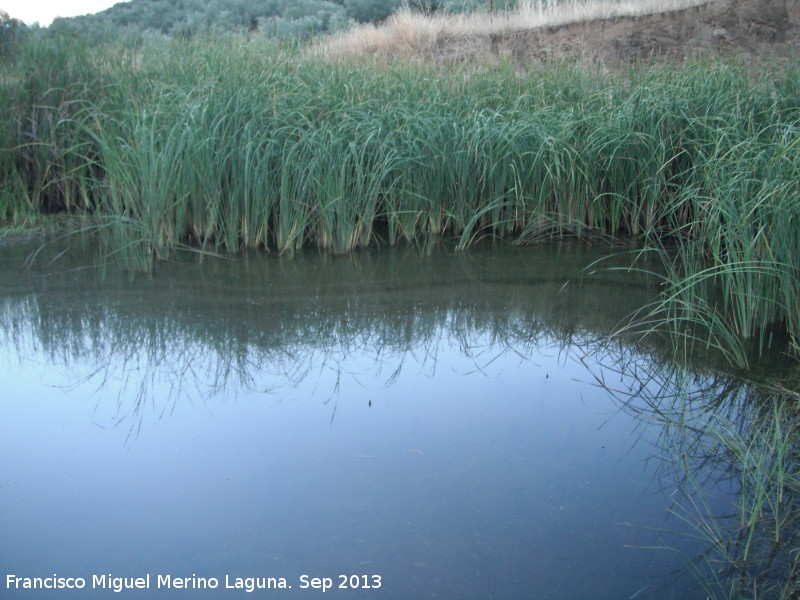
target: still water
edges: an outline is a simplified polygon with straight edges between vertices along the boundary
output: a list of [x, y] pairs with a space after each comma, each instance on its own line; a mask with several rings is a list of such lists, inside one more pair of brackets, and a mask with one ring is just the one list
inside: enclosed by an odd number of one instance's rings
[[[701, 549], [670, 511], [671, 482], [663, 477], [659, 433], [610, 392], [655, 384], [618, 365], [651, 364], [659, 349], [604, 343], [607, 335], [631, 312], [656, 297], [658, 283], [634, 272], [581, 270], [609, 250], [562, 244], [533, 248], [484, 247], [465, 253], [388, 248], [339, 258], [309, 253], [292, 258], [263, 254], [158, 264], [154, 275], [131, 277], [110, 267], [101, 274], [90, 246], [46, 246], [29, 265], [22, 264], [37, 246], [0, 248], [0, 365], [3, 389], [0, 406], [0, 572], [3, 599], [320, 597], [380, 599], [550, 599], [705, 598], [681, 566]], [[56, 578], [51, 583], [86, 585], [83, 589], [24, 589], [26, 578]], [[113, 585], [140, 585], [115, 593]]]

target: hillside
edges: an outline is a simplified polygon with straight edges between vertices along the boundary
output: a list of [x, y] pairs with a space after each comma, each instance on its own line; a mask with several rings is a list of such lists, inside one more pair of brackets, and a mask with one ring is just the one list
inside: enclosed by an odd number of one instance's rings
[[713, 0], [705, 4], [677, 11], [568, 24], [559, 27], [506, 34], [490, 40], [490, 44], [497, 46], [497, 51], [520, 55], [545, 57], [577, 54], [585, 57], [605, 59], [667, 57], [679, 59], [706, 53], [738, 56], [746, 59], [757, 60], [768, 56], [791, 57], [797, 49], [797, 31], [800, 24], [800, 2], [796, 0]]
[[[657, 9], [668, 5], [663, 1], [654, 5], [654, 12], [646, 12], [646, 3], [631, 4], [627, 15], [622, 3], [610, 4], [610, 16], [595, 16], [598, 11], [581, 13], [573, 8], [559, 7], [536, 14], [526, 20], [526, 15], [515, 13], [504, 19], [502, 15], [480, 22], [455, 15], [451, 18], [429, 17], [401, 11], [379, 26], [362, 26], [320, 42], [320, 52], [330, 55], [413, 55], [458, 60], [491, 56], [512, 57], [526, 62], [531, 59], [578, 58], [592, 61], [679, 59], [702, 55], [735, 56], [752, 63], [774, 58], [793, 61], [797, 56], [800, 21], [800, 0], [712, 0], [708, 2], [672, 9]], [[600, 2], [582, 6], [600, 6]]]
[[[57, 19], [57, 26], [121, 27], [136, 31], [158, 32], [173, 35], [193, 35], [204, 30], [248, 30], [272, 37], [291, 38], [306, 38], [316, 35], [345, 30], [355, 24], [381, 22], [404, 5], [423, 11], [438, 11], [454, 12], [483, 9], [488, 10], [490, 0], [128, 0], [97, 13], [68, 19]], [[494, 7], [502, 7], [517, 0], [493, 0]]]

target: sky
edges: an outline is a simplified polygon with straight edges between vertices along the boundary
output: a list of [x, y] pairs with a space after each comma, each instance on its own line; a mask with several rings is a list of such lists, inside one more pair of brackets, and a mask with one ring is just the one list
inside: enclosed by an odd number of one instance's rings
[[47, 27], [56, 16], [66, 17], [99, 12], [123, 0], [0, 0], [0, 9], [11, 16], [28, 24], [35, 22]]

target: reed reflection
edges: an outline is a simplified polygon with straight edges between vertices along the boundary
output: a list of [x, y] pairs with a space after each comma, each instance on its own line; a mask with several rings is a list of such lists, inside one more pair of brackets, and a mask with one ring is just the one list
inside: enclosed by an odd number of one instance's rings
[[709, 598], [774, 598], [780, 600], [796, 599], [800, 585], [800, 405], [797, 391], [787, 382], [798, 381], [798, 373], [783, 373], [780, 380], [770, 377], [746, 378], [706, 369], [690, 368], [658, 354], [641, 354], [621, 344], [605, 344], [592, 350], [599, 359], [586, 367], [594, 372], [595, 381], [615, 399], [621, 411], [634, 416], [648, 432], [655, 432], [653, 459], [659, 461], [659, 480], [672, 514], [690, 526], [692, 534], [705, 545], [700, 554], [685, 557], [687, 568], [702, 585]]
[[38, 255], [33, 267], [2, 282], [8, 292], [2, 299], [4, 345], [14, 347], [19, 357], [42, 353], [51, 363], [81, 374], [101, 391], [109, 381], [121, 382], [116, 421], [130, 423], [147, 407], [157, 414], [168, 414], [180, 396], [207, 399], [235, 388], [279, 392], [325, 370], [345, 377], [348, 359], [358, 353], [362, 369], [367, 362], [390, 383], [409, 364], [422, 373], [434, 369], [443, 343], [474, 359], [476, 369], [487, 359], [474, 345], [479, 338], [492, 346], [488, 352], [508, 352], [525, 357], [539, 344], [568, 347], [578, 340], [603, 336], [652, 294], [651, 283], [638, 273], [585, 276], [580, 271], [603, 250], [555, 244], [533, 254], [526, 249], [488, 248], [481, 252], [457, 253], [441, 248], [424, 258], [414, 248], [355, 254], [337, 258], [310, 253], [289, 259], [252, 253], [236, 260], [207, 259], [201, 263], [166, 264], [152, 276], [130, 280], [126, 274], [109, 270], [103, 278], [92, 266], [91, 254], [54, 245]]

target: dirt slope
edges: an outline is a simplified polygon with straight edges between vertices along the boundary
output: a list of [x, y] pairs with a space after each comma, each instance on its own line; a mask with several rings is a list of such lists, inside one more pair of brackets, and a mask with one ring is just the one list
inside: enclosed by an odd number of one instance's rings
[[[712, 0], [706, 4], [682, 10], [631, 17], [620, 17], [488, 36], [478, 43], [493, 53], [528, 60], [533, 57], [543, 59], [571, 57], [604, 61], [609, 60], [643, 59], [648, 60], [677, 59], [706, 54], [738, 57], [756, 65], [764, 59], [797, 60], [800, 46], [800, 0]], [[459, 53], [458, 41], [453, 40], [450, 49], [438, 48], [445, 54]]]

